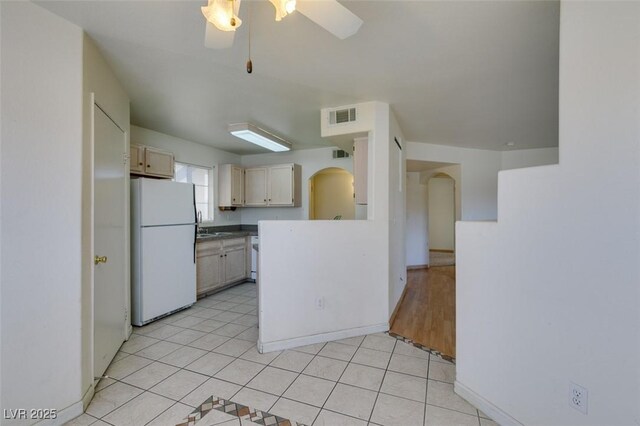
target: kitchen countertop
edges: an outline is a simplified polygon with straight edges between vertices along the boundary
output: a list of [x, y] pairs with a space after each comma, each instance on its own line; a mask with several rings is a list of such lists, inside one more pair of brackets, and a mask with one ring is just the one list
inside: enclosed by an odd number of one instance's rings
[[238, 238], [243, 238], [249, 236], [256, 236], [258, 235], [257, 231], [239, 230], [241, 231], [230, 231], [216, 232], [212, 232], [208, 234], [200, 234], [196, 237], [198, 242], [205, 241], [218, 240]]

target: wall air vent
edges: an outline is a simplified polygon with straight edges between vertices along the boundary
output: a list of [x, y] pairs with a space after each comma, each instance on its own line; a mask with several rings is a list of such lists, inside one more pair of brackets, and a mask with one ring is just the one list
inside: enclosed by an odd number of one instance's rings
[[333, 157], [334, 159], [341, 158], [349, 158], [350, 156], [351, 155], [347, 152], [343, 150], [333, 150]]
[[348, 123], [356, 121], [356, 108], [348, 108], [346, 109], [342, 109], [334, 110], [329, 112], [329, 124], [334, 125]]

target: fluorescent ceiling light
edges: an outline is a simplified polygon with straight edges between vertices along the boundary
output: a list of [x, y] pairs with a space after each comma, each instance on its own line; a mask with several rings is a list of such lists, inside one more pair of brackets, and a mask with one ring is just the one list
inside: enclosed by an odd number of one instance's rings
[[275, 135], [248, 123], [239, 123], [235, 124], [230, 124], [227, 128], [232, 135], [275, 152], [289, 151], [292, 146], [290, 143]]

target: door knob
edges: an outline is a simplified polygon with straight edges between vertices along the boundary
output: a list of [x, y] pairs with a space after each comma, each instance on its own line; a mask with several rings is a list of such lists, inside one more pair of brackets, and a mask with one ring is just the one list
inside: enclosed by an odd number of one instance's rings
[[98, 256], [96, 255], [94, 259], [94, 262], [96, 265], [102, 263], [106, 263], [108, 259], [107, 256]]

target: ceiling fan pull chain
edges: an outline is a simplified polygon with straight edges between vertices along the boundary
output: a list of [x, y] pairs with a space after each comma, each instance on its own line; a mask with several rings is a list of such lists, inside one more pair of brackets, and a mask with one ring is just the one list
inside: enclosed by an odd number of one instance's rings
[[251, 74], [252, 72], [251, 50], [251, 2], [247, 2], [249, 3], [248, 10], [248, 60], [246, 64], [246, 67], [247, 73]]

